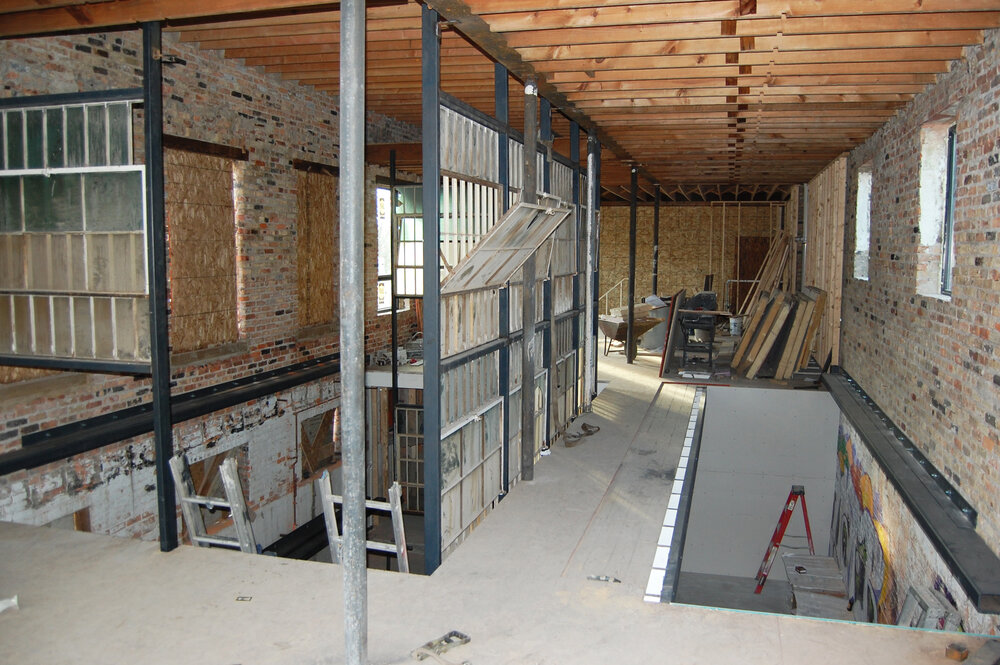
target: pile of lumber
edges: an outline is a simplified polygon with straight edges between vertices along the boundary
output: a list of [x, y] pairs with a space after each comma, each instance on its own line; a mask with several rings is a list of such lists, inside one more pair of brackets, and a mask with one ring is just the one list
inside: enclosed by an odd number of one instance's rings
[[749, 378], [773, 378], [783, 380], [791, 378], [795, 372], [805, 368], [808, 363], [813, 339], [820, 325], [827, 295], [825, 291], [812, 287], [808, 287], [795, 295], [778, 290], [759, 293], [744, 327], [743, 335], [733, 354], [731, 365], [734, 371]]
[[784, 276], [791, 253], [794, 249], [791, 236], [786, 232], [781, 232], [773, 240], [749, 292], [738, 308], [737, 312], [742, 315], [747, 315], [762, 292], [773, 293], [778, 289]]

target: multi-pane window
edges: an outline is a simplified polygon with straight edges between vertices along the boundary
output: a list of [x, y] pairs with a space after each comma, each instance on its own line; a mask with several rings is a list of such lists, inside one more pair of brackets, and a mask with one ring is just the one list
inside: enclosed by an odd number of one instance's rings
[[0, 151], [0, 354], [106, 361], [149, 361], [149, 343], [145, 239], [144, 166], [133, 162], [131, 102], [113, 102], [4, 110], [0, 116], [2, 143]]

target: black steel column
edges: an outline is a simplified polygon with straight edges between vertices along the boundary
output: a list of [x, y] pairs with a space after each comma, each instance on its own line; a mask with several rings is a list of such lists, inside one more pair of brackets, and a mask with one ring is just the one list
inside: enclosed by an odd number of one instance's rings
[[630, 213], [629, 236], [629, 262], [628, 285], [628, 302], [626, 356], [627, 363], [633, 363], [635, 356], [634, 313], [635, 291], [636, 256], [637, 210], [638, 177], [637, 168], [632, 167], [630, 185]]
[[399, 344], [398, 335], [397, 288], [396, 280], [397, 274], [397, 232], [395, 223], [396, 187], [397, 182], [396, 163], [397, 154], [395, 149], [391, 149], [389, 156], [390, 160], [389, 171], [390, 206], [389, 211], [390, 237], [390, 293], [391, 315], [391, 394], [390, 407], [392, 411], [392, 429], [394, 436], [397, 432], [395, 405], [398, 401], [398, 362], [397, 349]]
[[653, 242], [652, 273], [652, 293], [658, 296], [658, 254], [660, 221], [660, 208], [661, 198], [659, 185], [654, 183], [655, 190], [654, 195]]
[[539, 112], [539, 130], [540, 138], [544, 151], [542, 188], [544, 192], [551, 193], [551, 172], [552, 150], [552, 129], [551, 125], [552, 115], [551, 103], [545, 98], [540, 98], [539, 103], [540, 107]]
[[170, 385], [170, 366], [168, 328], [165, 203], [164, 193], [162, 75], [161, 49], [162, 45], [162, 27], [158, 21], [142, 24], [143, 33], [145, 170], [148, 224], [147, 229], [148, 274], [153, 418], [160, 551], [169, 551], [177, 547], [178, 541], [175, 490], [168, 462], [173, 453]]
[[[499, 352], [499, 391], [503, 401], [502, 436], [502, 492], [504, 496], [509, 490], [510, 482], [510, 429], [511, 415], [509, 405], [510, 379], [510, 344], [509, 340], [510, 306], [510, 288], [506, 286], [499, 290], [499, 317], [500, 321], [499, 336], [505, 342]], [[495, 105], [494, 114], [497, 120], [506, 128], [509, 122], [509, 109], [508, 70], [501, 64], [495, 62], [494, 73]], [[499, 131], [498, 136], [498, 179], [501, 186], [500, 212], [505, 213], [509, 206], [509, 140], [507, 131]]]
[[[495, 99], [495, 117], [505, 128], [509, 123], [509, 107], [508, 70], [501, 64], [495, 62], [494, 75]], [[498, 173], [502, 199], [500, 209], [503, 213], [509, 209], [509, 139], [506, 131], [500, 131], [498, 135]]]
[[[582, 231], [583, 217], [580, 210], [580, 152], [579, 148], [580, 138], [580, 127], [576, 121], [570, 121], [570, 159], [573, 165], [572, 201], [575, 213], [575, 227], [574, 231], [576, 251], [575, 256], [576, 260], [575, 273], [573, 280], [572, 305], [573, 309], [576, 313], [573, 317], [573, 337], [572, 342], [574, 351], [579, 350], [582, 337], [579, 311], [581, 304], [581, 276], [583, 272], [583, 266], [580, 260], [580, 248], [585, 248], [585, 243], [581, 241], [583, 236]], [[574, 353], [574, 416], [579, 414], [580, 404], [579, 385], [580, 387], [581, 366], [578, 353]]]
[[423, 277], [424, 287], [423, 306], [424, 388], [423, 392], [424, 430], [424, 494], [425, 516], [424, 520], [426, 573], [431, 574], [441, 563], [441, 515], [440, 441], [441, 425], [440, 406], [441, 388], [440, 365], [440, 278], [439, 257], [440, 235], [440, 163], [439, 146], [440, 124], [440, 44], [437, 12], [424, 6], [422, 10], [422, 171], [423, 175], [422, 198], [423, 220]]
[[[522, 266], [522, 335], [521, 438], [521, 458], [522, 480], [533, 481], [534, 447], [535, 434], [534, 419], [535, 331], [535, 313], [536, 259], [534, 251]], [[523, 182], [521, 201], [530, 204], [537, 204], [537, 123], [538, 101], [537, 88], [534, 81], [528, 81], [525, 86], [525, 120], [523, 159]]]

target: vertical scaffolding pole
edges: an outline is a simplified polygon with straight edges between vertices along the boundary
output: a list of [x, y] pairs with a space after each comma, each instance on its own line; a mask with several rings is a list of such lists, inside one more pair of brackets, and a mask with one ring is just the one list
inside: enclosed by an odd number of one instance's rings
[[365, 188], [364, 165], [365, 97], [365, 0], [345, 0], [341, 3], [340, 104], [339, 120], [340, 143], [340, 261], [341, 409], [343, 464], [343, 534], [341, 557], [344, 573], [345, 660], [348, 665], [367, 665], [367, 565], [365, 514], [364, 307], [364, 232]]
[[544, 151], [542, 179], [542, 188], [544, 192], [551, 193], [552, 132], [551, 122], [552, 116], [551, 103], [545, 98], [539, 98], [539, 132]]
[[626, 350], [626, 360], [628, 364], [634, 363], [636, 341], [634, 333], [634, 313], [635, 291], [637, 216], [638, 174], [636, 167], [632, 167], [630, 177], [630, 207], [628, 295], [627, 331]]
[[161, 552], [176, 549], [178, 542], [175, 490], [169, 465], [173, 453], [167, 299], [166, 237], [162, 129], [163, 108], [162, 103], [162, 26], [158, 21], [142, 24], [143, 40], [143, 65], [146, 201], [148, 214], [147, 247], [149, 266], [148, 276], [153, 416], [159, 536]]
[[[533, 480], [535, 428], [534, 423], [535, 331], [535, 299], [536, 258], [533, 252], [522, 266], [522, 330], [521, 443], [521, 459], [522, 479], [528, 481]], [[523, 186], [520, 201], [530, 204], [537, 204], [537, 123], [538, 101], [537, 86], [532, 79], [525, 84], [525, 120], [523, 160]]]
[[441, 563], [441, 487], [440, 464], [441, 422], [440, 408], [441, 388], [440, 365], [440, 265], [439, 261], [440, 233], [440, 75], [440, 43], [437, 12], [424, 6], [422, 12], [422, 164], [423, 255], [424, 387], [423, 393], [424, 429], [425, 572], [430, 575]]
[[595, 315], [595, 262], [596, 252], [595, 241], [597, 185], [597, 161], [598, 143], [592, 131], [588, 134], [587, 173], [587, 212], [585, 222], [585, 239], [586, 247], [584, 269], [584, 371], [584, 381], [583, 412], [590, 412], [596, 387], [595, 358], [595, 343], [594, 328], [596, 324]]
[[654, 196], [653, 244], [652, 271], [652, 292], [655, 296], [659, 293], [658, 288], [658, 258], [659, 242], [660, 220], [660, 203], [661, 205], [660, 189], [658, 184], [654, 184], [655, 189]]
[[[553, 263], [550, 259], [546, 280], [543, 284], [543, 317], [548, 326], [541, 340], [542, 350], [541, 366], [548, 369], [545, 389], [546, 417], [544, 427], [543, 448], [547, 448], [552, 440], [555, 411], [552, 398], [555, 379], [555, 355], [554, 351], [555, 333], [555, 326], [553, 292]], [[543, 170], [543, 191], [551, 194], [552, 148], [552, 113], [551, 104], [546, 98], [539, 98], [539, 137], [544, 149]], [[555, 243], [554, 236], [551, 242]]]

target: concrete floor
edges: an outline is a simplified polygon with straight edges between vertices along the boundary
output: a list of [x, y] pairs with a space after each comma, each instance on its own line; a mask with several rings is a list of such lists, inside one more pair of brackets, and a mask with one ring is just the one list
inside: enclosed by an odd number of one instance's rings
[[[612, 381], [583, 420], [602, 429], [570, 450], [559, 444], [537, 465], [534, 482], [520, 484], [432, 577], [372, 571], [368, 577], [370, 663], [411, 663], [410, 650], [453, 629], [468, 633], [473, 641], [447, 654], [455, 662], [539, 664], [601, 664], [646, 660], [693, 664], [907, 663], [913, 665], [942, 663], [951, 634], [643, 602], [643, 588], [655, 546], [669, 486], [669, 452], [675, 444], [661, 399], [683, 399], [661, 391], [654, 363], [642, 359], [632, 368], [601, 358], [601, 377]], [[163, 555], [156, 544], [0, 523], [0, 599], [18, 593], [22, 609], [0, 613], [0, 661], [28, 665], [34, 663], [343, 663], [342, 576], [338, 566], [187, 547]], [[589, 574], [617, 577], [621, 583], [588, 580]], [[964, 635], [960, 640], [974, 650], [983, 640]]]

